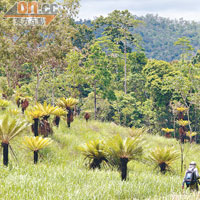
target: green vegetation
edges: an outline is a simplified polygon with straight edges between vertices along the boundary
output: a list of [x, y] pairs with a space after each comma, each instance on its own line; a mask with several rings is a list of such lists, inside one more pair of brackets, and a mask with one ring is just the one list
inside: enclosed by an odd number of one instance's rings
[[[129, 136], [129, 128], [124, 128], [111, 123], [103, 123], [95, 121], [87, 123], [82, 119], [75, 118], [74, 125], [69, 129], [66, 128], [66, 122], [62, 121], [59, 127], [52, 136], [53, 144], [46, 148], [40, 151], [39, 158], [37, 166], [32, 164], [32, 154], [21, 148], [17, 148], [21, 139], [17, 138], [13, 141], [12, 145], [16, 152], [18, 160], [18, 163], [11, 157], [8, 168], [0, 167], [1, 176], [0, 178], [2, 183], [0, 187], [1, 191], [0, 198], [11, 199], [22, 199], [26, 198], [33, 199], [42, 199], [40, 198], [57, 199], [61, 198], [70, 199], [132, 199], [172, 199], [177, 196], [182, 198], [195, 195], [186, 192], [181, 196], [182, 191], [181, 186], [183, 175], [180, 175], [180, 160], [175, 161], [172, 165], [174, 172], [168, 172], [164, 175], [154, 170], [154, 165], [149, 165], [139, 161], [129, 161], [128, 166], [129, 175], [126, 182], [122, 181], [117, 169], [112, 169], [102, 165], [101, 170], [89, 170], [84, 161], [84, 157], [77, 148], [79, 146], [86, 142], [87, 144], [90, 140], [101, 139], [106, 139], [120, 132], [123, 138]], [[168, 146], [174, 145], [174, 148], [179, 151], [179, 145], [175, 139], [168, 139], [158, 136], [154, 136], [144, 135], [144, 140], [153, 150], [157, 145]], [[198, 167], [199, 148], [197, 145], [193, 145], [187, 156], [185, 164], [188, 165], [191, 160], [196, 160]], [[148, 151], [145, 150], [144, 155], [148, 155]], [[44, 188], [44, 185], [49, 186]]]
[[[181, 19], [177, 19], [173, 20], [168, 18], [161, 17], [157, 15], [149, 14], [140, 17], [135, 15], [135, 19], [138, 20], [143, 21], [144, 25], [143, 26], [139, 26], [131, 30], [132, 33], [140, 35], [143, 39], [142, 46], [144, 48], [146, 56], [150, 59], [164, 60], [170, 62], [174, 60], [179, 60], [182, 53], [182, 48], [181, 50], [178, 46], [174, 46], [174, 44], [179, 38], [186, 37], [191, 41], [191, 44], [195, 50], [193, 50], [193, 54], [194, 52], [199, 49], [200, 45], [199, 41], [200, 35], [199, 33], [200, 27], [199, 23], [192, 21], [192, 22]], [[86, 25], [92, 27], [92, 20], [81, 20], [76, 23], [78, 24]], [[95, 31], [95, 37], [101, 37], [104, 29], [100, 28]]]
[[11, 147], [10, 145], [10, 141], [21, 133], [28, 127], [28, 123], [25, 122], [27, 121], [23, 121], [19, 119], [9, 119], [9, 117], [7, 114], [0, 122], [0, 135], [1, 145], [3, 149], [3, 164], [7, 166], [8, 166], [8, 160], [9, 162], [8, 155], [9, 147]]
[[98, 168], [99, 169], [101, 168], [101, 164], [103, 161], [108, 162], [107, 157], [106, 159], [105, 143], [104, 145], [103, 141], [95, 140], [91, 141], [90, 141], [79, 147], [79, 149], [85, 157], [85, 159], [89, 159], [89, 167], [90, 169], [94, 169]]
[[173, 149], [172, 147], [156, 147], [155, 149], [150, 152], [149, 159], [155, 166], [160, 168], [160, 172], [162, 173], [166, 173], [167, 170], [170, 170], [170, 165], [172, 165], [172, 163], [180, 157], [180, 155], [178, 151]]
[[[199, 25], [182, 21], [172, 21], [150, 15], [139, 18], [133, 15], [127, 10], [122, 11], [116, 10], [110, 13], [105, 17], [97, 17], [90, 27], [74, 22], [80, 5], [79, 0], [59, 1], [52, 0], [60, 5], [60, 11], [57, 16], [49, 26], [14, 26], [11, 19], [3, 17], [15, 0], [4, 0], [0, 5], [0, 36], [0, 89], [1, 93], [0, 104], [0, 137], [3, 154], [1, 158], [3, 162], [0, 166], [0, 199], [73, 199], [77, 200], [104, 199], [175, 199], [200, 198], [186, 191], [181, 191], [181, 183], [184, 175], [184, 171], [191, 161], [195, 160], [199, 167], [200, 141], [199, 133], [200, 129], [200, 72]], [[34, 155], [34, 165], [32, 163], [32, 151]], [[48, 0], [41, 0], [44, 4]], [[22, 112], [17, 109], [21, 106]]]
[[121, 172], [121, 178], [122, 180], [126, 180], [127, 178], [127, 165], [129, 161], [134, 160], [140, 160], [141, 156], [143, 152], [142, 144], [142, 140], [141, 135], [136, 135], [134, 138], [132, 137], [125, 138], [124, 141], [121, 136], [118, 134], [110, 139], [107, 144], [108, 160], [110, 164], [117, 167]]
[[67, 113], [67, 122], [69, 129], [70, 127], [71, 122], [73, 122], [73, 109], [74, 107], [78, 102], [79, 101], [73, 98], [70, 98], [66, 99], [63, 97], [64, 98], [60, 98], [57, 103], [58, 106], [62, 108], [66, 109]]
[[27, 135], [24, 139], [23, 145], [30, 150], [34, 152], [34, 164], [37, 164], [38, 160], [38, 151], [46, 147], [51, 144], [52, 140], [51, 142], [51, 139], [47, 138], [43, 138], [38, 136], [34, 137], [27, 137]]

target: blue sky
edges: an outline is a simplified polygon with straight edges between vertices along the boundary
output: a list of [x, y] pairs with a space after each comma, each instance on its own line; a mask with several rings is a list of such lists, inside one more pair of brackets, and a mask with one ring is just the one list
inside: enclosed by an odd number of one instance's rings
[[182, 18], [186, 20], [190, 20], [199, 21], [200, 23], [200, 0], [81, 0], [81, 6], [80, 10], [79, 15], [78, 17], [84, 19], [94, 19], [94, 17], [97, 17], [101, 15], [105, 16], [109, 13], [116, 9], [121, 10], [123, 10], [128, 9], [132, 14], [140, 16], [142, 15], [146, 15], [148, 13], [154, 14], [158, 14], [160, 16], [167, 17], [173, 19], [178, 19]]

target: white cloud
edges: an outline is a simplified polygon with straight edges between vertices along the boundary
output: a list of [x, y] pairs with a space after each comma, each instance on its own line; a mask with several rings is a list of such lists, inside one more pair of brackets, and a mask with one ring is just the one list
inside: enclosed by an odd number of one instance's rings
[[81, 6], [79, 16], [79, 18], [86, 19], [92, 19], [101, 15], [105, 16], [109, 13], [116, 9], [121, 10], [123, 10], [128, 9], [132, 14], [137, 15], [144, 15], [148, 13], [154, 14], [158, 14], [159, 16], [168, 17], [173, 19], [175, 18], [180, 19], [178, 18], [183, 18], [186, 20], [191, 20], [200, 21], [200, 1], [198, 0], [81, 0]]

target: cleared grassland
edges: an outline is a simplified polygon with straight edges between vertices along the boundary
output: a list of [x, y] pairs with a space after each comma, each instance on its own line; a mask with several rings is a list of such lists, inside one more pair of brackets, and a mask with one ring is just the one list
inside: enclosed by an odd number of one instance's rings
[[[13, 157], [9, 154], [10, 164], [6, 169], [2, 164], [2, 156], [0, 166], [0, 199], [8, 200], [17, 199], [21, 200], [25, 199], [41, 200], [50, 199], [55, 200], [59, 199], [74, 200], [92, 200], [97, 199], [110, 200], [127, 199], [125, 200], [138, 199], [200, 199], [197, 194], [186, 191], [182, 192], [181, 185], [183, 176], [180, 172], [180, 159], [173, 166], [173, 172], [162, 175], [150, 165], [144, 162], [131, 161], [128, 165], [129, 174], [126, 182], [121, 182], [120, 173], [115, 169], [111, 169], [105, 166], [100, 170], [88, 170], [84, 159], [77, 147], [83, 143], [93, 139], [107, 139], [113, 135], [119, 133], [123, 136], [129, 136], [130, 129], [118, 126], [112, 123], [105, 123], [94, 121], [87, 123], [83, 120], [76, 118], [69, 130], [66, 124], [63, 120], [59, 129], [54, 128], [54, 133], [51, 137], [54, 141], [52, 145], [44, 150], [40, 151], [39, 163], [36, 165], [33, 164], [33, 154], [24, 149], [21, 144], [24, 135], [18, 137], [10, 143], [17, 155], [18, 161], [15, 161]], [[174, 139], [167, 139], [163, 137], [151, 135], [145, 135], [144, 156], [148, 155], [149, 150], [157, 146], [175, 146], [176, 149], [180, 150], [180, 144]], [[185, 147], [185, 162], [188, 167], [190, 161], [195, 160], [200, 167], [200, 149], [198, 145], [193, 145], [187, 144]]]

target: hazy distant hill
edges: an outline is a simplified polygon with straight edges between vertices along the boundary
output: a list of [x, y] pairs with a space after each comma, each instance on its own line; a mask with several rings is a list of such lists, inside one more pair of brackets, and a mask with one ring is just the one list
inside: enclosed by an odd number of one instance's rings
[[[195, 51], [200, 48], [200, 23], [186, 21], [182, 19], [178, 20], [170, 20], [170, 19], [157, 16], [151, 14], [147, 14], [147, 15], [143, 17], [139, 17], [135, 16], [136, 19], [143, 20], [146, 25], [138, 27], [132, 31], [141, 35], [143, 39], [143, 46], [146, 52], [147, 58], [152, 58], [170, 61], [178, 59], [181, 52], [178, 47], [174, 47], [174, 42], [179, 38], [185, 36], [189, 38], [193, 47], [195, 48]], [[91, 27], [91, 20], [86, 20], [84, 21], [80, 21], [77, 23], [83, 23]], [[102, 30], [95, 33], [96, 37], [100, 37]]]

